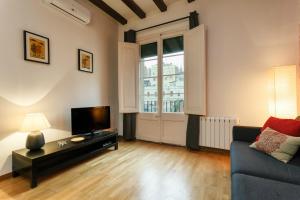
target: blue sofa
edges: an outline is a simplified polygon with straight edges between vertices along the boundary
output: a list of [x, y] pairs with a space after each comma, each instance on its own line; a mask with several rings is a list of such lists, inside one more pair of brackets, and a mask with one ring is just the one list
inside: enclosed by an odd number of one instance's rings
[[233, 129], [233, 141], [231, 144], [230, 152], [231, 162], [231, 192], [232, 200], [300, 200], [300, 149], [295, 156], [290, 162], [286, 164], [268, 155], [251, 148], [249, 146], [260, 132], [260, 128], [258, 127], [235, 126]]

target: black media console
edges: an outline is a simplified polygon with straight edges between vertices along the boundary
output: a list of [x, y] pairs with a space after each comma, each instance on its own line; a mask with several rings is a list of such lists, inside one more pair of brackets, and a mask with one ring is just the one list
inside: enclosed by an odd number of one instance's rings
[[[21, 175], [31, 178], [31, 188], [37, 187], [37, 182], [39, 177], [46, 175], [54, 171], [58, 170], [76, 163], [90, 157], [94, 156], [103, 150], [112, 147], [114, 147], [116, 151], [118, 148], [118, 134], [113, 132], [102, 132], [102, 133], [86, 136], [88, 135], [79, 135], [68, 138], [61, 140], [50, 142], [45, 144], [42, 149], [35, 151], [30, 151], [27, 149], [23, 149], [17, 150], [12, 152], [12, 173], [13, 177]], [[69, 140], [77, 136], [81, 136], [85, 137], [85, 140], [80, 142], [73, 142]], [[66, 143], [65, 145], [61, 146], [62, 143]]]

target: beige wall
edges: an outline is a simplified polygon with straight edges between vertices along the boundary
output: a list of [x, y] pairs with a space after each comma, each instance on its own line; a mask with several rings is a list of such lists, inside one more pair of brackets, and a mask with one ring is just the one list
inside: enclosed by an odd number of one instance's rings
[[[17, 132], [25, 113], [32, 112], [44, 112], [53, 127], [44, 133], [47, 141], [65, 137], [70, 135], [70, 108], [91, 106], [106, 105], [112, 106], [112, 126], [116, 128], [117, 120], [117, 84], [116, 80], [117, 72], [117, 23], [86, 1], [80, 1], [93, 13], [92, 23], [87, 26], [80, 24], [50, 8], [39, 0], [0, 0], [0, 22], [1, 26], [0, 35], [0, 124], [0, 175], [7, 173], [11, 168], [11, 153], [12, 149], [24, 148], [26, 133]], [[23, 60], [23, 30], [27, 30], [50, 38], [50, 49], [51, 65], [39, 64]], [[77, 71], [77, 51], [78, 47], [94, 53], [94, 74]]]
[[[168, 11], [164, 13], [155, 12], [148, 15], [146, 19], [142, 20], [131, 19], [126, 27], [119, 26], [119, 40], [122, 40], [124, 30], [133, 29], [137, 30], [143, 28], [181, 17], [188, 16], [190, 11], [197, 10], [200, 14], [200, 22], [207, 26], [207, 79], [208, 89], [207, 100], [208, 116], [234, 116], [239, 118], [242, 125], [261, 125], [270, 114], [269, 109], [269, 104], [273, 96], [270, 90], [270, 71], [272, 66], [298, 64], [298, 40], [299, 4], [297, 0], [198, 0], [189, 4], [185, 0], [181, 0], [176, 3], [168, 7]], [[155, 32], [155, 29], [148, 32]]]

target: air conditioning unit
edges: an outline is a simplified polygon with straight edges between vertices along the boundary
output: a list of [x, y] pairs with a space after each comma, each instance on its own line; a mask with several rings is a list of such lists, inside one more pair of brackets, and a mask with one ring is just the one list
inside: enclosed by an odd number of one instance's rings
[[91, 20], [91, 14], [89, 10], [74, 0], [44, 0], [44, 2], [51, 6], [51, 7], [56, 9], [63, 13], [64, 14], [72, 18], [81, 23], [85, 24], [89, 24]]

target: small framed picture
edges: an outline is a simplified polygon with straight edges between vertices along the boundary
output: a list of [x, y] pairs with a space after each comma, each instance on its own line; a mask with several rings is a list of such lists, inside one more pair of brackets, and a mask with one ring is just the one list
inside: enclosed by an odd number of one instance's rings
[[78, 70], [86, 72], [93, 73], [93, 53], [91, 53], [87, 51], [80, 49], [78, 49]]
[[24, 38], [24, 60], [41, 63], [46, 64], [50, 64], [50, 55], [49, 38], [33, 33], [26, 31], [23, 32]]

